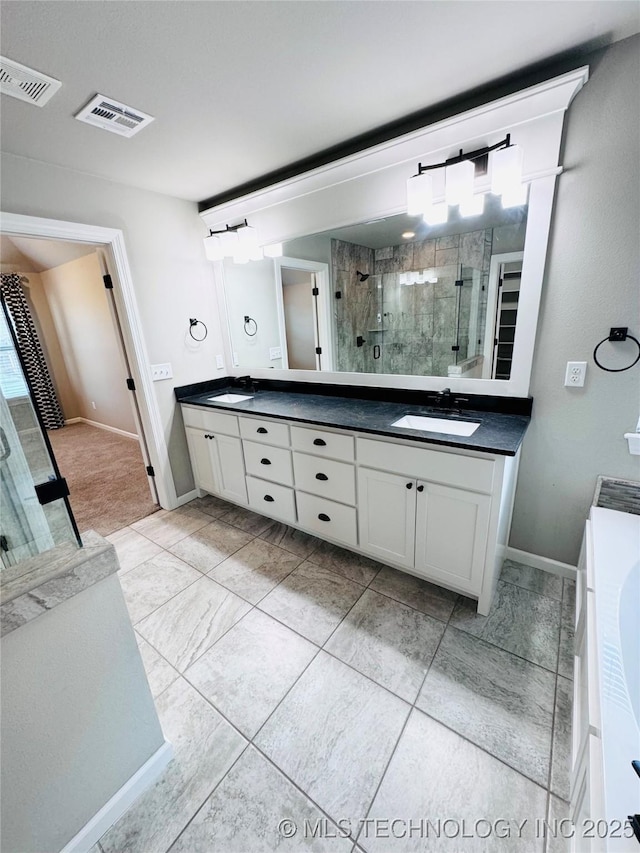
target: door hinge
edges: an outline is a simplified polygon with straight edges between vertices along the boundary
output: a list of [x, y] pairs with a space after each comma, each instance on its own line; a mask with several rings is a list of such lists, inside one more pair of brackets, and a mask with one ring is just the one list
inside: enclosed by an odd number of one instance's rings
[[7, 537], [4, 535], [0, 535], [0, 549], [5, 552], [9, 552], [9, 547]]
[[321, 355], [322, 353], [322, 348], [320, 347], [316, 347], [315, 352], [317, 355]]
[[56, 478], [34, 486], [38, 501], [42, 506], [52, 502], [68, 496], [70, 493], [66, 480], [63, 478]]
[[136, 389], [135, 384], [133, 378], [129, 377], [128, 379], [127, 377], [126, 383], [128, 390], [133, 391], [137, 390]]
[[335, 294], [335, 298], [337, 299], [341, 299], [342, 297], [342, 292], [340, 291], [336, 291]]
[[105, 274], [104, 276], [103, 274], [103, 279], [104, 285], [106, 289], [113, 289], [113, 284], [112, 279], [110, 274]]
[[151, 477], [155, 477], [155, 473], [154, 469], [152, 465], [147, 465], [146, 468], [147, 475]]
[[313, 287], [312, 290], [312, 294], [313, 296], [317, 296], [319, 295], [319, 291], [318, 287]]
[[460, 346], [459, 345], [455, 345], [451, 347], [451, 349], [452, 351], [457, 352], [460, 350]]
[[455, 285], [456, 287], [460, 287], [464, 286], [464, 280], [462, 279], [455, 281]]

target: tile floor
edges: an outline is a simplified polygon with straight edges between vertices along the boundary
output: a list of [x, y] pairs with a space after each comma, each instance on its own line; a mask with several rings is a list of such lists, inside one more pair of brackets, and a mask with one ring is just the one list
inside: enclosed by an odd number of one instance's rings
[[544, 821], [568, 817], [574, 583], [525, 566], [506, 562], [490, 616], [480, 617], [469, 600], [209, 496], [173, 512], [161, 511], [111, 535], [121, 563], [120, 579], [166, 738], [172, 742], [176, 757], [161, 779], [102, 838], [94, 853], [255, 853], [274, 850], [370, 853], [445, 850], [560, 853], [567, 843], [544, 832]]

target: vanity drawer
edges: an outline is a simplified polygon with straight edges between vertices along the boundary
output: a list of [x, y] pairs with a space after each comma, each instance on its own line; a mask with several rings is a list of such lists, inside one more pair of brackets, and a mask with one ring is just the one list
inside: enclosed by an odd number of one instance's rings
[[296, 523], [295, 495], [293, 489], [248, 476], [246, 480], [249, 502], [249, 506], [258, 511], [290, 523]]
[[181, 405], [184, 425], [187, 426], [205, 430], [213, 433], [218, 432], [226, 435], [239, 436], [240, 434], [237, 416], [223, 413], [200, 407], [192, 407]]
[[390, 471], [412, 477], [478, 492], [491, 493], [493, 485], [494, 460], [456, 454], [367, 439], [358, 439], [358, 463], [368, 467]]
[[288, 425], [284, 423], [245, 417], [240, 417], [239, 421], [240, 429], [240, 433], [243, 438], [252, 440], [271, 445], [285, 447], [289, 447], [289, 429]]
[[355, 476], [355, 467], [351, 464], [317, 457], [302, 453], [294, 452], [293, 461], [296, 488], [321, 496], [354, 505], [356, 501]]
[[353, 546], [357, 546], [357, 525], [356, 510], [352, 507], [337, 503], [324, 498], [313, 496], [299, 491], [296, 496], [297, 502], [299, 524], [306, 529], [314, 531], [331, 539]]
[[354, 443], [354, 438], [351, 436], [339, 434], [317, 429], [292, 426], [291, 431], [293, 448], [304, 452], [345, 461], [353, 462], [355, 458]]
[[293, 487], [293, 473], [291, 455], [289, 450], [244, 440], [243, 444], [246, 472], [257, 477]]

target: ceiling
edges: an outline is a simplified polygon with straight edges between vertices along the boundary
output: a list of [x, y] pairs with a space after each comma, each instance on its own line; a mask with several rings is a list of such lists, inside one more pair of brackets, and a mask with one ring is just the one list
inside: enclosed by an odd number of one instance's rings
[[26, 237], [9, 237], [5, 235], [0, 235], [0, 263], [5, 267], [10, 267], [15, 271], [26, 273], [39, 273], [56, 267], [97, 251], [95, 245]]
[[[63, 81], [60, 91], [42, 108], [2, 95], [2, 150], [188, 200], [202, 200], [383, 125], [576, 48], [592, 50], [640, 31], [640, 7], [635, 0], [513, 0], [275, 0], [74, 0], [16, 0], [0, 4], [2, 55]], [[153, 115], [157, 119], [130, 140], [74, 120], [74, 115], [96, 92]]]

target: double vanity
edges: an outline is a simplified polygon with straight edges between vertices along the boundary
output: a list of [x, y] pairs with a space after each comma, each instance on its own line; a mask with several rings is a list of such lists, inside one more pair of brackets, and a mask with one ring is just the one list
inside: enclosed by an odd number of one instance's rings
[[[272, 382], [261, 383], [260, 390], [241, 393], [220, 381], [177, 389], [196, 486], [200, 492], [213, 494], [321, 538], [478, 600], [478, 613], [488, 614], [507, 544], [521, 441], [529, 421], [531, 399], [505, 401], [506, 411], [485, 410], [474, 409], [473, 398], [448, 400], [438, 408], [400, 400], [357, 399], [358, 388], [343, 388], [336, 393], [316, 393], [318, 386]], [[477, 398], [475, 405], [489, 407], [486, 398]]]

